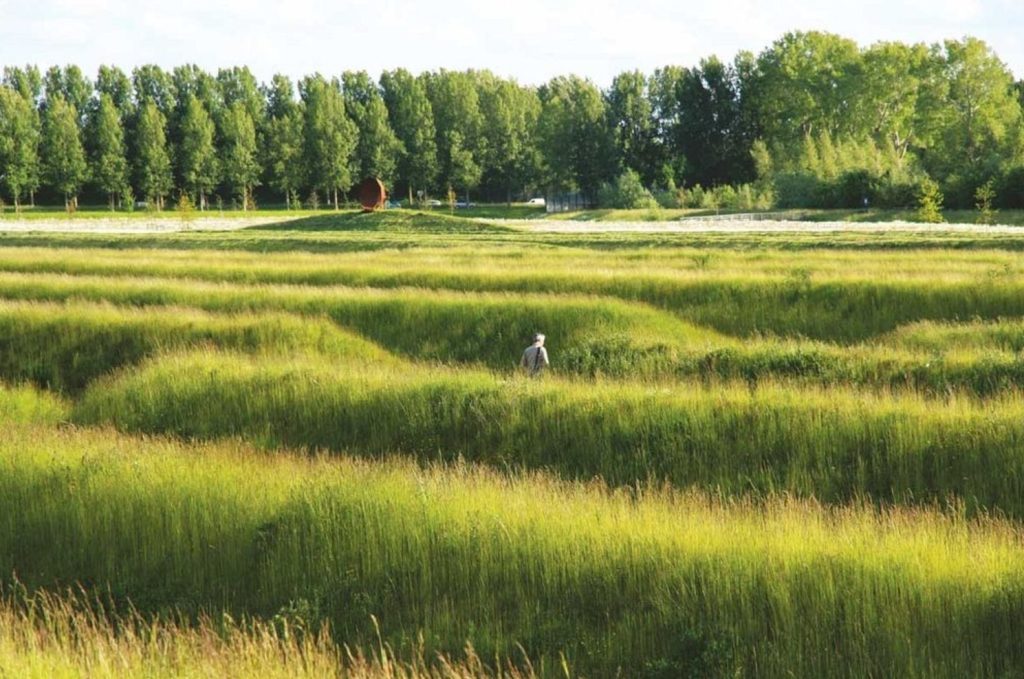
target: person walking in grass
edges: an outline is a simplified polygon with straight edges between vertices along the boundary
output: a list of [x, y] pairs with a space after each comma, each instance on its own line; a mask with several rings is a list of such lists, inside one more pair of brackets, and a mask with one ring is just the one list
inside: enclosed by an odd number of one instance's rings
[[523, 353], [521, 358], [520, 365], [529, 377], [538, 377], [549, 364], [548, 353], [544, 347], [545, 335], [538, 333], [533, 336], [533, 341], [532, 345], [526, 348]]

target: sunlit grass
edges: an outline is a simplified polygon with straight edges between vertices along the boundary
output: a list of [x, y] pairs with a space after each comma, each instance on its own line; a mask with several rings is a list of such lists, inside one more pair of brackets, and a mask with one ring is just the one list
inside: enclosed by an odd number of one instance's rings
[[560, 653], [578, 675], [642, 674], [646, 666], [711, 675], [742, 669], [753, 676], [912, 675], [952, 676], [1001, 674], [1020, 666], [1024, 552], [1018, 527], [996, 519], [968, 520], [930, 510], [823, 509], [815, 504], [779, 499], [754, 504], [653, 489], [609, 493], [601, 484], [567, 484], [542, 476], [509, 476], [465, 466], [419, 469], [400, 462], [379, 463], [258, 455], [232, 443], [198, 447], [91, 432], [63, 432], [6, 426], [0, 448], [0, 565], [31, 587], [85, 581], [142, 610], [228, 611], [329, 620], [338, 638], [369, 648], [376, 638], [371, 614], [398, 653], [414, 652], [421, 633], [425, 651], [459, 653], [469, 639], [484, 657], [518, 658], [518, 642], [546, 676], [561, 676]]

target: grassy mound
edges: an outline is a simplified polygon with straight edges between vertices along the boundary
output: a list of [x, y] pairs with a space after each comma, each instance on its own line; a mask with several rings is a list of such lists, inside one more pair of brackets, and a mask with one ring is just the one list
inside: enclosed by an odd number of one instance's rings
[[69, 407], [67, 403], [53, 395], [29, 386], [11, 386], [0, 383], [0, 423], [32, 423], [53, 424], [67, 420], [69, 413]]
[[361, 362], [354, 365], [330, 364], [315, 359], [273, 360], [209, 352], [163, 357], [91, 387], [75, 409], [75, 420], [86, 425], [111, 423], [124, 430], [207, 438], [241, 436], [269, 447], [283, 445], [380, 455], [402, 450], [424, 460], [462, 457], [494, 466], [551, 469], [571, 478], [601, 477], [611, 484], [664, 480], [678, 486], [698, 485], [732, 495], [785, 491], [835, 502], [866, 496], [880, 502], [917, 503], [959, 499], [970, 509], [997, 509], [1014, 516], [1024, 516], [1024, 402], [1017, 398], [979, 404], [966, 401], [945, 403], [912, 396], [889, 397], [845, 390], [815, 391], [811, 389], [764, 385], [752, 391], [742, 386], [706, 388], [686, 383], [665, 387], [499, 378], [485, 373], [415, 369], [378, 370]]
[[0, 301], [0, 345], [5, 349], [0, 355], [0, 378], [14, 382], [27, 380], [49, 389], [73, 393], [80, 391], [92, 380], [119, 367], [136, 363], [161, 351], [192, 346], [208, 345], [248, 352], [306, 353], [314, 352], [338, 358], [359, 358], [380, 365], [393, 364], [395, 359], [375, 345], [320, 318], [302, 318], [281, 313], [216, 315], [190, 308], [162, 307], [135, 309], [77, 302], [59, 304]]
[[529, 656], [542, 677], [564, 676], [563, 662], [575, 676], [1013, 676], [1024, 662], [1019, 621], [1024, 604], [1024, 554], [1019, 529], [998, 521], [971, 522], [926, 511], [881, 513], [859, 508], [832, 512], [811, 504], [772, 500], [763, 505], [731, 504], [666, 491], [610, 494], [598, 485], [569, 485], [541, 477], [510, 477], [462, 467], [420, 471], [405, 465], [268, 457], [225, 445], [197, 447], [84, 432], [7, 428], [0, 443], [0, 571], [17, 573], [28, 587], [85, 581], [144, 611], [184, 610], [272, 616], [301, 633], [303, 621], [329, 620], [338, 639], [365, 647], [379, 644], [370, 615], [394, 649], [459, 652], [468, 639], [484, 658]]
[[24, 274], [0, 274], [0, 296], [14, 299], [56, 301], [77, 299], [126, 305], [182, 305], [222, 313], [282, 311], [328, 317], [344, 327], [356, 331], [389, 350], [413, 358], [430, 361], [476, 363], [503, 370], [512, 369], [535, 331], [548, 333], [550, 347], [568, 371], [585, 374], [601, 373], [638, 376], [664, 374], [681, 345], [714, 343], [723, 339], [717, 333], [693, 326], [665, 312], [612, 299], [562, 295], [477, 294], [415, 290], [373, 290], [353, 288], [312, 288], [296, 286], [251, 286], [154, 279], [48, 276]]
[[483, 233], [513, 233], [513, 229], [481, 221], [467, 219], [438, 212], [427, 212], [407, 210], [386, 210], [367, 213], [360, 211], [345, 211], [332, 214], [323, 214], [286, 221], [276, 224], [253, 226], [248, 230], [269, 231], [375, 231], [468, 234]]

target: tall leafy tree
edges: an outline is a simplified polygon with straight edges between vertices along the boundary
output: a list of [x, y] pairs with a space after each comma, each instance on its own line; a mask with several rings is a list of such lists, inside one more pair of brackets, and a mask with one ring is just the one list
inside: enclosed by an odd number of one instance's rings
[[[927, 99], [930, 87], [935, 83], [932, 52], [923, 44], [909, 46], [901, 43], [884, 42], [875, 44], [862, 53], [862, 74], [855, 98], [858, 117], [863, 120], [865, 129], [877, 142], [891, 145], [899, 157], [903, 159], [913, 146], [928, 146], [934, 141], [932, 134], [935, 126], [928, 124], [933, 106]], [[949, 89], [943, 87], [942, 98]]]
[[[38, 107], [41, 101], [43, 90], [43, 78], [38, 67], [34, 65], [27, 65], [23, 67], [4, 67], [4, 84], [16, 90], [28, 104], [32, 112], [30, 121], [34, 131], [27, 139], [33, 140], [33, 147], [30, 154], [36, 159], [26, 165], [27, 169], [21, 189], [29, 194], [30, 205], [35, 206], [35, 191], [41, 186], [41, 165], [38, 159], [38, 145], [41, 133], [41, 121]], [[22, 150], [28, 157], [29, 151], [27, 146]]]
[[335, 209], [339, 207], [338, 193], [347, 191], [352, 185], [351, 165], [356, 146], [357, 128], [347, 115], [338, 82], [328, 82], [320, 75], [304, 78], [300, 85], [300, 94], [304, 107], [304, 123], [305, 157], [312, 185], [330, 196]]
[[653, 114], [653, 105], [648, 92], [648, 79], [639, 71], [628, 71], [616, 76], [606, 94], [606, 109], [615, 147], [618, 164], [624, 169], [633, 169], [648, 186], [653, 183], [658, 169], [654, 149], [656, 134], [656, 126]]
[[81, 130], [85, 124], [85, 117], [92, 92], [92, 84], [76, 65], [69, 65], [63, 68], [55, 66], [51, 67], [44, 76], [44, 83], [47, 101], [55, 97], [59, 97], [72, 106], [79, 117], [77, 121]]
[[751, 140], [747, 140], [742, 124], [740, 86], [736, 71], [715, 57], [701, 60], [700, 66], [684, 70], [676, 90], [680, 115], [680, 119], [675, 129], [676, 134], [675, 145], [688, 160], [686, 175], [689, 181], [707, 186], [749, 180], [753, 173], [750, 151]]
[[132, 76], [132, 84], [137, 104], [140, 109], [150, 103], [154, 104], [164, 118], [165, 122], [172, 117], [176, 103], [176, 94], [174, 82], [171, 75], [158, 66], [149, 64], [133, 69]]
[[259, 184], [260, 169], [255, 124], [245, 105], [239, 101], [235, 101], [226, 112], [224, 126], [224, 145], [221, 163], [225, 180], [239, 198], [243, 211], [252, 204], [252, 189]]
[[355, 166], [358, 177], [374, 176], [382, 180], [386, 186], [393, 186], [399, 157], [402, 151], [402, 145], [390, 125], [388, 112], [378, 87], [365, 71], [353, 72], [343, 73], [342, 80], [346, 111], [357, 127], [358, 139], [355, 154]]
[[543, 108], [537, 126], [547, 171], [547, 180], [551, 187], [560, 190], [578, 190], [593, 197], [601, 183], [611, 178], [614, 172], [611, 161], [612, 143], [607, 125], [604, 101], [599, 90], [591, 81], [574, 76], [557, 76], [539, 90]]
[[[1008, 143], [1016, 140], [1012, 133], [1021, 125], [1021, 107], [1014, 90], [1012, 74], [984, 42], [973, 37], [961, 41], [946, 41], [944, 45], [944, 74], [949, 88], [946, 100], [943, 131], [929, 159], [929, 166], [938, 176], [947, 178], [962, 174], [971, 176], [968, 182], [978, 185], [984, 182], [985, 176], [998, 170], [1001, 160], [1013, 155]], [[976, 186], [965, 186], [969, 198]]]
[[480, 108], [474, 72], [441, 71], [423, 76], [434, 117], [441, 183], [443, 187], [463, 188], [467, 193], [478, 185], [482, 177], [481, 162], [485, 156], [485, 142], [483, 136], [484, 119]]
[[682, 120], [678, 90], [687, 69], [679, 66], [667, 66], [656, 70], [649, 79], [648, 88], [655, 125], [652, 153], [656, 174], [655, 183], [665, 185], [670, 183], [674, 184], [683, 180], [687, 162], [678, 141], [681, 137], [680, 127]]
[[433, 111], [422, 82], [403, 69], [382, 73], [380, 82], [391, 125], [404, 149], [398, 160], [398, 178], [405, 183], [411, 202], [415, 190], [428, 190], [435, 182], [438, 171], [436, 132]]
[[134, 112], [132, 81], [122, 70], [114, 66], [100, 65], [94, 89], [97, 95], [105, 94], [110, 97], [122, 121], [122, 125], [126, 124]]
[[43, 79], [38, 67], [34, 65], [26, 65], [25, 67], [5, 66], [3, 70], [3, 84], [17, 91], [32, 107], [36, 106], [42, 95], [43, 87]]
[[42, 140], [42, 151], [44, 175], [50, 186], [64, 194], [65, 208], [77, 207], [77, 195], [86, 178], [88, 168], [78, 126], [78, 114], [73, 105], [67, 102], [58, 94], [48, 95], [47, 106], [43, 115]]
[[218, 180], [218, 166], [217, 153], [214, 142], [215, 127], [212, 117], [195, 94], [189, 94], [185, 106], [185, 110], [180, 123], [181, 140], [177, 158], [179, 166], [179, 173], [185, 190], [191, 194], [197, 196], [200, 209], [205, 210], [207, 202], [207, 196], [216, 187]]
[[270, 186], [284, 194], [287, 208], [291, 209], [298, 192], [305, 180], [303, 125], [302, 113], [295, 101], [292, 83], [286, 76], [278, 74], [273, 77], [272, 82], [266, 94], [267, 102], [266, 110], [268, 115], [264, 137], [264, 161]]
[[855, 133], [860, 122], [854, 114], [855, 104], [853, 93], [859, 77], [861, 67], [860, 50], [854, 41], [831, 34], [819, 32], [795, 32], [786, 34], [757, 58], [757, 76], [754, 83], [758, 113], [766, 135], [780, 156], [789, 158], [798, 156], [804, 137], [826, 131], [836, 138]]
[[136, 127], [136, 144], [137, 148], [136, 167], [137, 184], [144, 197], [159, 209], [163, 209], [164, 199], [173, 187], [171, 160], [166, 146], [166, 119], [154, 101], [148, 101], [141, 106]]
[[110, 210], [114, 209], [116, 196], [127, 187], [127, 164], [124, 139], [124, 131], [118, 110], [111, 96], [105, 93], [100, 95], [99, 102], [92, 113], [87, 127], [91, 141], [90, 147], [91, 177], [96, 186], [107, 194]]
[[237, 103], [243, 107], [254, 122], [263, 118], [265, 101], [260, 89], [258, 82], [248, 67], [232, 67], [218, 70], [216, 78], [224, 104], [225, 113]]
[[489, 73], [483, 73], [479, 83], [480, 107], [484, 117], [485, 157], [483, 165], [485, 180], [504, 191], [506, 200], [510, 202], [513, 190], [521, 190], [535, 183], [539, 179], [540, 158], [535, 136], [536, 124], [540, 114], [540, 101], [534, 89], [523, 87], [513, 81], [498, 78]]
[[11, 196], [16, 209], [20, 209], [20, 198], [28, 191], [32, 189], [33, 183], [39, 175], [39, 159], [38, 155], [39, 131], [34, 106], [17, 91], [7, 86], [0, 86], [0, 180], [7, 189]]

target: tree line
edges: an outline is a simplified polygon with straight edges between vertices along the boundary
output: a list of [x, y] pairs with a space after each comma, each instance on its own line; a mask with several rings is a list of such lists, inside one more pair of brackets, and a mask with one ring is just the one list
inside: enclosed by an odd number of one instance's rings
[[714, 196], [754, 195], [779, 206], [834, 207], [911, 205], [923, 181], [937, 181], [951, 205], [969, 205], [979, 186], [992, 187], [1000, 205], [1024, 208], [1024, 87], [983, 41], [972, 38], [929, 45], [886, 42], [863, 48], [839, 35], [794, 31], [757, 54], [742, 51], [729, 63], [712, 56], [693, 66], [620, 73], [606, 90], [577, 75], [559, 76], [536, 88], [482, 70], [411, 73], [403, 68], [385, 72], [375, 82], [367, 72], [343, 72], [339, 78], [313, 74], [295, 82], [281, 74], [262, 84], [245, 66], [209, 73], [191, 64], [168, 71], [150, 64], [127, 72], [104, 65], [92, 81], [77, 67], [6, 66], [0, 86], [0, 184], [12, 204], [34, 203], [40, 191], [74, 209], [81, 194], [105, 197], [112, 209], [142, 199], [157, 207], [183, 195], [204, 209], [212, 199], [227, 200], [246, 210], [260, 198], [293, 206], [340, 205], [352, 185], [364, 176], [379, 176], [394, 193], [413, 199], [457, 191], [499, 201], [553, 191], [574, 191], [609, 202], [647, 200], [679, 204]]

